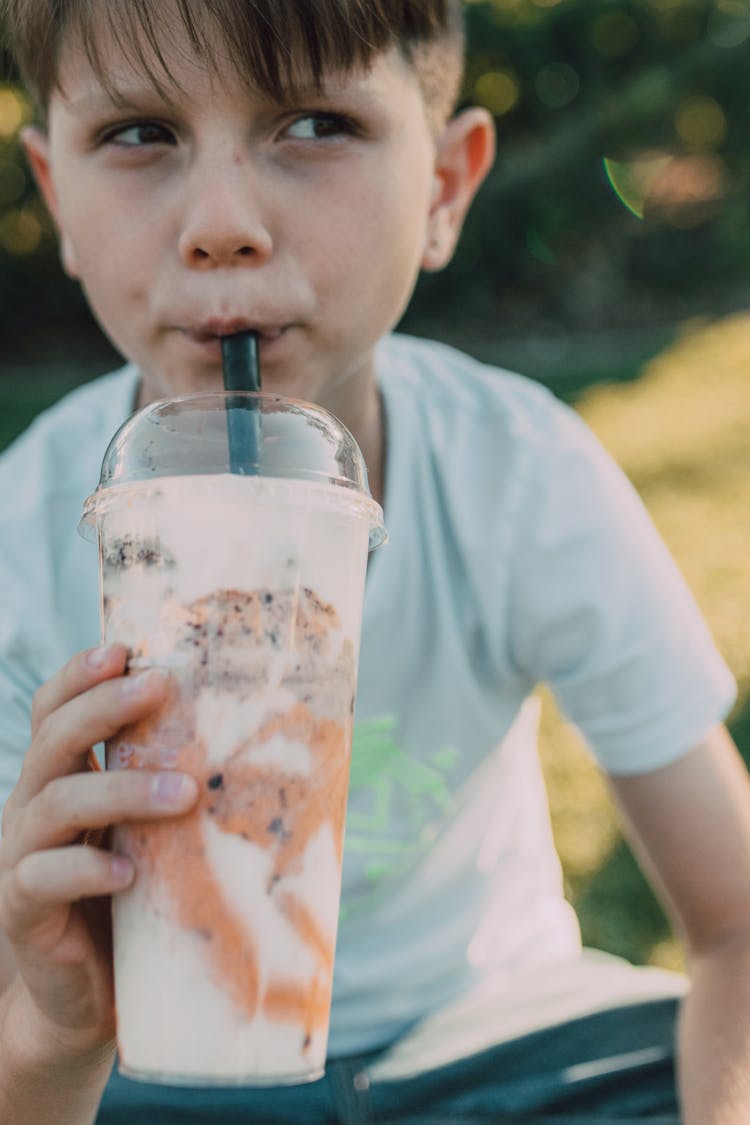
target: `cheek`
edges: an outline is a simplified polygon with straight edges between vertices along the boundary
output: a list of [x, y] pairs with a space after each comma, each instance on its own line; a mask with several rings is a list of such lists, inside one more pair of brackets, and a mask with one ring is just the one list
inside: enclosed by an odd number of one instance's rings
[[101, 318], [137, 300], [149, 287], [149, 258], [155, 255], [149, 236], [139, 235], [126, 220], [127, 212], [126, 208], [103, 208], [97, 200], [89, 200], [83, 195], [63, 211], [63, 232], [75, 261], [77, 276], [96, 314]]
[[378, 217], [372, 223], [372, 252], [376, 261], [379, 256], [386, 267], [398, 275], [404, 275], [410, 278], [418, 272], [423, 254], [429, 209], [429, 185], [421, 167], [416, 172], [414, 181], [404, 177], [391, 181], [386, 194], [373, 202], [372, 213]]
[[106, 284], [108, 274], [112, 274], [112, 284], [123, 283], [127, 275], [142, 269], [144, 256], [154, 253], [154, 241], [158, 236], [158, 228], [146, 218], [144, 212], [136, 206], [131, 194], [111, 188], [107, 182], [102, 183], [79, 174], [67, 178], [75, 183], [75, 191], [69, 191], [60, 198], [60, 222], [63, 233], [73, 248], [81, 273], [96, 275]]
[[[136, 324], [132, 314], [141, 302], [148, 288], [142, 281], [136, 263], [118, 247], [108, 244], [107, 256], [79, 253], [77, 260], [80, 282], [95, 313], [106, 322], [109, 329], [127, 331], [128, 323]], [[117, 320], [127, 313], [129, 319], [119, 326]]]
[[334, 206], [318, 217], [324, 240], [318, 255], [323, 276], [345, 280], [352, 285], [352, 298], [368, 289], [389, 284], [400, 291], [402, 279], [407, 279], [407, 285], [419, 268], [423, 251], [429, 203], [429, 191], [426, 183], [419, 185], [393, 182], [381, 184], [363, 179]]
[[389, 304], [401, 307], [410, 294], [419, 271], [425, 242], [426, 212], [421, 195], [405, 185], [404, 192], [399, 196], [389, 198], [385, 207], [381, 199], [378, 220], [370, 225], [367, 247], [362, 259], [365, 273], [379, 290], [381, 299]]
[[108, 244], [107, 256], [88, 254], [78, 260], [78, 276], [91, 311], [105, 333], [120, 352], [142, 368], [147, 361], [146, 349], [150, 346], [144, 294], [148, 292], [148, 287], [140, 282], [137, 271], [129, 257], [123, 257], [126, 249]]

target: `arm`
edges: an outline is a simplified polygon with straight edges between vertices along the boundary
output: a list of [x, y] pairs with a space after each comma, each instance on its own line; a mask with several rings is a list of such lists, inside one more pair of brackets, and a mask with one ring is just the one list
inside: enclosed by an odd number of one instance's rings
[[95, 654], [80, 654], [37, 692], [32, 715], [32, 738], [20, 778], [5, 807], [0, 852], [0, 984], [6, 985], [0, 997], [0, 1121], [8, 1125], [91, 1125], [114, 1059], [114, 1011], [107, 897], [130, 884], [134, 875], [131, 862], [83, 841], [82, 833], [124, 821], [177, 815], [194, 804], [196, 784], [187, 777], [178, 792], [166, 792], [154, 773], [140, 770], [93, 773], [86, 767], [90, 747], [155, 710], [164, 700], [167, 685], [163, 676], [124, 677], [127, 650], [120, 645]]
[[643, 865], [667, 903], [686, 946], [692, 988], [681, 1013], [678, 1048], [678, 1075], [685, 1125], [746, 1125], [750, 1118], [750, 780], [727, 729], [717, 726], [701, 744], [679, 761], [653, 773], [609, 779]]

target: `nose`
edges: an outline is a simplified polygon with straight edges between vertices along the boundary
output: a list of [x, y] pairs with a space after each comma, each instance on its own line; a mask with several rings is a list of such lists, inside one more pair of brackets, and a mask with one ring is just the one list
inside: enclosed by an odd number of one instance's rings
[[212, 269], [223, 267], [256, 267], [269, 259], [273, 252], [273, 242], [263, 211], [260, 187], [255, 176], [242, 160], [236, 158], [226, 162], [212, 162], [208, 167], [194, 168], [188, 187], [188, 195], [179, 238], [179, 254], [182, 261], [192, 269]]

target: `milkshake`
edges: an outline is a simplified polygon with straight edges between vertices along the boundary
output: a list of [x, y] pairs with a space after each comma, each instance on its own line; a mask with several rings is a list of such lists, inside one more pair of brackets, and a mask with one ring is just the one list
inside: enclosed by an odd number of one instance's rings
[[175, 821], [117, 828], [115, 847], [133, 859], [137, 879], [113, 904], [115, 978], [120, 1066], [125, 1073], [157, 1082], [271, 1084], [309, 1080], [322, 1074], [328, 1030], [364, 580], [369, 545], [383, 534], [379, 510], [362, 487], [319, 470], [302, 476], [291, 462], [303, 456], [317, 463], [315, 427], [305, 426], [283, 459], [274, 422], [262, 416], [273, 475], [220, 472], [149, 476], [126, 469], [104, 481], [90, 505], [100, 543], [104, 638], [128, 645], [131, 671], [157, 666], [171, 672], [170, 693], [160, 712], [121, 732], [107, 747], [107, 768], [157, 768], [165, 756], [198, 780], [200, 796], [194, 811]]

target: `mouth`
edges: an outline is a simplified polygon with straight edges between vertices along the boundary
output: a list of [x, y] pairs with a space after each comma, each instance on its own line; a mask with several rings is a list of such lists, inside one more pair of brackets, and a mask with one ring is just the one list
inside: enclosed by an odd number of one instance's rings
[[244, 318], [212, 318], [199, 323], [183, 326], [179, 330], [185, 339], [207, 356], [215, 360], [221, 360], [222, 341], [225, 337], [244, 332], [252, 331], [256, 333], [261, 356], [274, 351], [292, 326], [287, 324], [261, 323]]
[[182, 329], [187, 337], [199, 344], [219, 342], [225, 337], [242, 332], [254, 331], [258, 337], [259, 343], [271, 343], [280, 337], [286, 329], [287, 325], [261, 324], [242, 318], [221, 319], [217, 318], [208, 320], [198, 325], [188, 326]]

